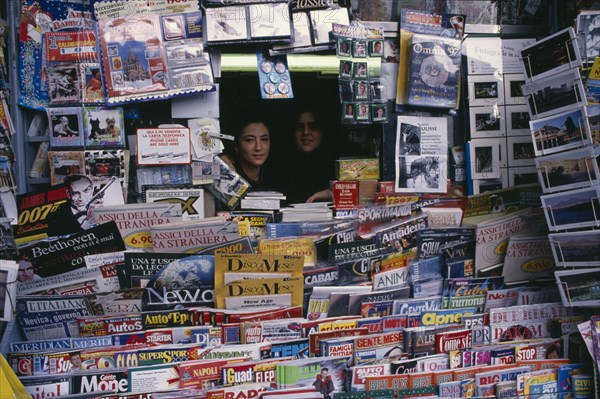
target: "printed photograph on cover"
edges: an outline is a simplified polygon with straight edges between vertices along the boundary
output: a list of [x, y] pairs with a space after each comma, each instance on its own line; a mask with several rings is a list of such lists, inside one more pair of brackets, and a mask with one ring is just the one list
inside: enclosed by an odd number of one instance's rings
[[166, 91], [168, 82], [166, 78], [167, 66], [159, 46], [162, 42], [159, 16], [149, 15], [144, 18], [102, 19], [98, 22], [99, 39], [103, 56], [103, 70], [107, 96], [115, 103], [115, 97], [143, 93]]
[[548, 228], [553, 231], [563, 230], [576, 228], [595, 227], [600, 227], [600, 187], [590, 187], [558, 193], [545, 195], [541, 196], [542, 205], [548, 225]]
[[79, 67], [82, 89], [82, 100], [84, 104], [104, 103], [104, 96], [100, 66], [96, 63], [81, 63]]
[[47, 108], [46, 112], [48, 116], [49, 126], [51, 132], [50, 137], [50, 146], [54, 148], [83, 147], [84, 139], [84, 134], [82, 113], [82, 109], [78, 107], [66, 107], [64, 108]]
[[504, 84], [504, 99], [505, 105], [514, 105], [525, 104], [525, 99], [523, 91], [523, 85], [526, 83], [522, 74], [503, 74]]
[[289, 8], [287, 2], [278, 2], [280, 3], [250, 5], [248, 8], [249, 15], [253, 16], [250, 20], [250, 35], [252, 39], [261, 38], [291, 37], [291, 17]]
[[577, 267], [600, 266], [600, 230], [589, 230], [587, 231], [556, 233], [549, 234], [549, 238], [553, 254], [557, 267]]
[[354, 62], [353, 65], [353, 78], [356, 79], [367, 79], [368, 77], [368, 66], [366, 62]]
[[82, 100], [82, 95], [80, 77], [78, 67], [76, 64], [69, 65], [46, 67], [46, 80], [48, 87], [48, 101], [50, 105], [71, 105], [80, 104]]
[[232, 169], [216, 155], [213, 160], [219, 163], [220, 171], [219, 179], [206, 187], [217, 199], [221, 201], [231, 209], [235, 209], [240, 203], [246, 192], [251, 188], [250, 184], [243, 179], [236, 171]]
[[446, 167], [447, 157], [439, 156], [403, 156], [398, 158], [397, 163], [398, 178], [397, 181], [397, 189], [413, 192], [446, 192]]
[[487, 179], [500, 178], [500, 147], [498, 141], [493, 139], [473, 139], [470, 146], [471, 166], [470, 164], [472, 179]]
[[600, 172], [595, 151], [592, 147], [584, 147], [582, 148], [573, 150], [536, 158], [535, 162], [539, 177], [539, 182], [544, 193], [567, 190], [597, 185], [600, 179]]
[[385, 103], [381, 104], [371, 104], [372, 121], [375, 122], [386, 122], [387, 120], [387, 107]]
[[458, 85], [461, 55], [461, 41], [449, 38], [445, 38], [426, 35], [414, 34], [411, 43], [411, 57], [409, 67], [407, 103], [414, 106], [420, 106], [450, 108], [456, 108], [458, 101]]
[[600, 296], [600, 270], [597, 268], [582, 269], [559, 271], [555, 272], [556, 281], [561, 297], [564, 306], [569, 307], [575, 306], [586, 307], [592, 307], [597, 306]]
[[537, 119], [582, 106], [587, 105], [585, 93], [579, 70], [574, 69], [544, 79], [523, 85], [523, 90], [531, 119]]
[[544, 118], [530, 121], [530, 129], [534, 144], [535, 156], [545, 155], [580, 147], [587, 145], [591, 143], [590, 128], [587, 114], [586, 107], [581, 107], [572, 110], [557, 114]]
[[125, 143], [125, 128], [123, 110], [121, 107], [88, 107], [83, 107], [83, 115], [85, 135], [85, 144], [87, 149], [100, 148], [107, 148], [124, 147]]
[[494, 75], [473, 75], [468, 77], [468, 92], [469, 104], [473, 106], [504, 105], [504, 85], [502, 79]]
[[544, 38], [521, 50], [522, 68], [523, 74], [527, 81], [535, 81], [547, 77], [555, 75], [560, 72], [570, 69], [579, 67], [582, 63], [579, 48], [575, 39], [575, 31], [571, 26], [554, 34]]
[[469, 107], [469, 116], [471, 136], [473, 138], [502, 137], [506, 135], [505, 122], [505, 107], [488, 106]]
[[53, 186], [63, 183], [66, 177], [70, 175], [80, 175], [84, 173], [84, 153], [81, 151], [49, 151], [48, 156], [50, 167], [50, 181]]
[[524, 104], [522, 105], [511, 105], [505, 107], [506, 121], [506, 130], [507, 136], [515, 136], [530, 135], [530, 117], [529, 112], [526, 105]]
[[508, 153], [508, 158], [507, 163], [511, 166], [533, 166], [534, 164], [535, 154], [531, 137], [529, 136], [519, 136], [515, 137], [509, 137], [507, 141]]
[[523, 166], [521, 167], [512, 167], [508, 168], [508, 185], [512, 187], [513, 186], [529, 184], [538, 183], [538, 176], [537, 169], [533, 166]]
[[355, 108], [356, 104], [352, 102], [343, 102], [343, 106], [342, 110], [343, 112], [343, 117], [342, 115], [343, 120], [351, 121], [354, 120], [354, 116]]
[[206, 39], [208, 43], [215, 42], [248, 40], [246, 10], [246, 6], [230, 6], [228, 7], [205, 7], [206, 33]]
[[348, 60], [340, 60], [340, 65], [339, 78], [342, 79], [350, 79], [352, 76], [352, 62]]
[[354, 100], [357, 101], [368, 101], [369, 99], [369, 83], [366, 81], [354, 81], [353, 84]]

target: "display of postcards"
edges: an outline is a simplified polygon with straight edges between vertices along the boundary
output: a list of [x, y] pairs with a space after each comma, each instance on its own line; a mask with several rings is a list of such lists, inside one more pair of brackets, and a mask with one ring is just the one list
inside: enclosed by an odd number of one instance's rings
[[83, 147], [84, 141], [84, 134], [82, 112], [81, 107], [65, 107], [61, 108], [47, 108], [49, 127], [51, 131], [50, 138], [50, 144], [52, 148]]
[[526, 105], [514, 105], [505, 107], [506, 125], [506, 130], [507, 136], [513, 136], [530, 135], [530, 116]]
[[584, 90], [580, 75], [579, 70], [576, 69], [532, 83], [528, 83], [523, 86], [523, 92], [524, 92], [531, 119], [537, 119], [561, 112], [587, 104]]
[[524, 76], [528, 82], [537, 80], [555, 75], [560, 72], [579, 67], [582, 63], [579, 48], [576, 43], [575, 36], [575, 31], [571, 26], [554, 34], [544, 38], [521, 50], [522, 66], [522, 71]]
[[569, 307], [577, 306], [582, 307], [592, 307], [597, 306], [600, 299], [600, 269], [596, 268], [591, 268], [587, 269], [583, 269], [559, 271], [555, 272], [556, 281], [561, 297], [562, 302], [564, 306]]
[[342, 111], [342, 119], [345, 120], [350, 121], [354, 120], [355, 115], [354, 114], [356, 104], [352, 102], [343, 102]]
[[386, 122], [387, 120], [387, 107], [385, 103], [380, 103], [382, 104], [371, 104], [371, 120], [374, 122]]
[[48, 158], [50, 166], [50, 181], [53, 186], [63, 183], [65, 178], [70, 175], [77, 174], [81, 175], [84, 174], [84, 155], [83, 151], [48, 151]]
[[475, 139], [471, 141], [469, 148], [470, 149], [471, 169], [471, 175], [473, 179], [487, 179], [500, 178], [500, 147], [498, 141], [493, 139]]
[[96, 63], [81, 63], [79, 67], [81, 83], [82, 101], [85, 104], [104, 103], [104, 94], [102, 84], [100, 65]]
[[538, 172], [539, 182], [544, 193], [550, 193], [554, 192], [598, 185], [600, 180], [600, 174], [597, 157], [593, 147], [589, 146], [574, 150], [537, 158], [535, 160], [536, 167]]
[[414, 106], [456, 108], [458, 103], [458, 86], [461, 56], [461, 40], [425, 35], [415, 34], [412, 38], [410, 50], [407, 103]]
[[503, 74], [504, 84], [504, 101], [505, 105], [512, 105], [525, 104], [525, 99], [523, 91], [523, 85], [526, 83], [522, 74]]
[[516, 136], [507, 138], [508, 156], [507, 164], [511, 166], [530, 166], [534, 165], [535, 154], [531, 137], [529, 136]]
[[508, 168], [508, 178], [509, 186], [511, 187], [519, 185], [538, 183], [538, 178], [537, 169], [533, 166], [523, 166], [521, 167], [512, 167]]
[[206, 38], [207, 43], [216, 42], [248, 40], [248, 35], [246, 23], [247, 18], [246, 13], [246, 7], [242, 6], [230, 6], [228, 7], [209, 7], [205, 8]]
[[108, 108], [106, 107], [83, 107], [83, 114], [85, 137], [85, 142], [86, 148], [107, 148], [124, 147], [125, 143], [125, 126], [122, 107], [116, 107]]
[[553, 194], [542, 195], [541, 200], [548, 227], [552, 231], [590, 227], [600, 227], [600, 187], [590, 187]]
[[367, 42], [366, 40], [354, 39], [352, 42], [352, 56], [355, 58], [367, 58]]
[[359, 100], [368, 101], [369, 99], [369, 82], [367, 81], [353, 81], [353, 85], [354, 99], [356, 101], [361, 101]]
[[290, 11], [287, 2], [280, 2], [272, 4], [263, 4], [249, 5], [247, 11], [249, 15], [250, 29], [250, 35], [252, 39], [259, 38], [291, 37], [292, 32]]
[[367, 79], [368, 77], [368, 67], [367, 62], [354, 62], [353, 65], [353, 78], [356, 79]]
[[336, 52], [336, 54], [341, 57], [350, 57], [351, 55], [351, 51], [352, 39], [344, 37], [337, 39]]
[[587, 145], [591, 143], [590, 130], [586, 109], [585, 107], [581, 107], [572, 110], [540, 119], [530, 121], [530, 129], [534, 144], [534, 148], [536, 156], [545, 155], [580, 147]]
[[368, 42], [369, 50], [369, 56], [372, 57], [384, 57], [384, 51], [383, 40], [372, 40]]
[[168, 42], [164, 44], [164, 50], [166, 55], [167, 65], [172, 66], [194, 64], [194, 65], [205, 64], [209, 62], [208, 58], [205, 54], [203, 44], [201, 39], [188, 39], [184, 40], [179, 40]]
[[75, 64], [70, 65], [46, 67], [45, 71], [46, 75], [46, 80], [48, 87], [48, 103], [51, 105], [72, 105], [81, 103], [82, 99], [82, 95], [80, 77], [78, 66]]
[[502, 79], [494, 75], [468, 75], [468, 92], [469, 104], [472, 106], [484, 106], [497, 104], [500, 105], [504, 104], [504, 85]]
[[262, 98], [266, 99], [285, 98], [294, 98], [290, 74], [287, 64], [287, 55], [282, 55], [268, 56], [258, 49], [257, 54], [257, 59], [259, 71], [259, 81]]
[[340, 65], [339, 78], [342, 79], [350, 79], [352, 76], [352, 62], [348, 60], [342, 60], [340, 61]]
[[369, 108], [370, 104], [365, 102], [366, 103], [356, 103], [356, 115], [355, 120], [360, 121], [366, 122], [370, 121], [370, 110]]
[[577, 267], [600, 266], [600, 230], [590, 230], [585, 231], [558, 233], [553, 233], [548, 235], [550, 242], [555, 262], [558, 267]]
[[471, 137], [475, 138], [501, 137], [506, 135], [505, 120], [505, 107], [491, 106], [477, 107], [469, 107], [469, 115], [471, 133]]

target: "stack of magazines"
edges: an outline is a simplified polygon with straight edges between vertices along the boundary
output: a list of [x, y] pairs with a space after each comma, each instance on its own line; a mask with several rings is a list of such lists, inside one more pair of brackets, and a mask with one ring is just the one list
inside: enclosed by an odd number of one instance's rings
[[311, 221], [324, 221], [333, 219], [332, 210], [332, 203], [318, 202], [320, 203], [308, 203], [290, 204], [290, 206], [280, 210], [282, 217], [282, 222]]
[[244, 209], [276, 210], [279, 210], [281, 206], [281, 201], [286, 199], [286, 196], [279, 192], [273, 191], [254, 191], [248, 193], [241, 201], [241, 208]]

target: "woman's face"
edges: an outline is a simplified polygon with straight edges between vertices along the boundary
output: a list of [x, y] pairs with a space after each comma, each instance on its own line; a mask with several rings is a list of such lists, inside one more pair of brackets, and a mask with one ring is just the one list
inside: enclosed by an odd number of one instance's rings
[[257, 123], [251, 123], [244, 127], [239, 137], [238, 154], [242, 162], [254, 166], [261, 166], [264, 164], [268, 157], [270, 149], [270, 134], [266, 125], [259, 122]]
[[296, 146], [302, 151], [306, 153], [309, 153], [317, 149], [322, 144], [322, 132], [321, 127], [311, 112], [306, 112], [301, 114], [296, 123], [294, 134]]

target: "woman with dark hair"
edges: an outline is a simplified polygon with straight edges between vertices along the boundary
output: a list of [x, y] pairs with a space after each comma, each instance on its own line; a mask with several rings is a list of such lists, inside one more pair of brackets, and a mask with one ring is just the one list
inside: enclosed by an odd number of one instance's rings
[[274, 186], [272, 177], [264, 166], [269, 156], [271, 145], [271, 137], [269, 128], [266, 123], [259, 119], [248, 119], [238, 127], [235, 135], [234, 146], [234, 154], [231, 156], [223, 156], [222, 159], [235, 169], [251, 186], [251, 191], [262, 191], [273, 190]]

